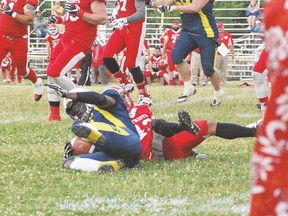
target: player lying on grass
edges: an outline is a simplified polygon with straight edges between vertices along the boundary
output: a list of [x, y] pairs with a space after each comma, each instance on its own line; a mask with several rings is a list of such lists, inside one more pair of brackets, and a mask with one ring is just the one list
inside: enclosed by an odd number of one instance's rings
[[93, 143], [99, 151], [91, 154], [84, 154], [68, 158], [63, 163], [64, 168], [76, 169], [86, 171], [96, 171], [100, 172], [111, 171], [118, 171], [123, 167], [133, 167], [139, 163], [141, 155], [141, 146], [139, 136], [136, 129], [129, 116], [128, 111], [132, 108], [134, 104], [132, 99], [127, 92], [121, 86], [109, 86], [100, 94], [96, 92], [74, 89], [67, 92], [59, 86], [52, 84], [46, 84], [49, 88], [56, 90], [53, 92], [62, 97], [66, 98], [66, 111], [70, 117], [75, 120], [71, 129], [76, 136], [84, 138]]
[[[162, 158], [168, 160], [180, 159], [190, 157], [205, 157], [205, 155], [196, 153], [192, 149], [199, 145], [201, 143], [207, 138], [214, 135], [226, 139], [231, 139], [245, 137], [255, 137], [256, 132], [256, 128], [249, 128], [234, 124], [226, 123], [211, 122], [206, 120], [191, 121], [189, 114], [185, 111], [181, 111], [178, 113], [179, 121], [178, 123], [171, 122], [167, 122], [164, 120], [158, 119], [154, 119], [152, 112], [148, 105], [143, 100], [141, 104], [136, 105], [131, 109], [129, 109], [129, 114], [132, 121], [135, 125], [140, 138], [142, 151], [141, 152], [142, 159], [146, 159], [151, 160], [155, 158]], [[71, 143], [68, 144], [65, 149], [66, 156], [72, 156], [73, 152], [71, 150]], [[65, 111], [71, 116], [69, 109]], [[80, 113], [79, 118], [82, 118]]]

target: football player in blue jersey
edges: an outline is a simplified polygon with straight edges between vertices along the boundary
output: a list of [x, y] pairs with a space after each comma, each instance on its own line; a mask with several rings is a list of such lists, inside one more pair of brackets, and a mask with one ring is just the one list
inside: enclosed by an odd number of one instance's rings
[[[64, 168], [76, 169], [86, 171], [94, 171], [98, 172], [113, 171], [118, 171], [123, 167], [133, 167], [139, 163], [141, 155], [141, 148], [140, 139], [136, 129], [130, 118], [128, 113], [134, 105], [133, 101], [128, 92], [121, 87], [116, 85], [107, 87], [101, 94], [93, 91], [74, 89], [68, 92], [59, 86], [52, 84], [45, 84], [58, 95], [65, 98], [66, 113], [75, 120], [71, 129], [76, 136], [83, 138], [93, 143], [99, 151], [91, 154], [85, 154], [69, 157], [69, 151], [67, 158], [63, 163]], [[66, 148], [70, 150], [71, 143], [68, 142]]]
[[214, 97], [210, 106], [217, 106], [221, 104], [222, 100], [226, 95], [220, 86], [218, 75], [214, 66], [216, 61], [217, 49], [219, 45], [218, 38], [218, 31], [215, 18], [213, 12], [214, 0], [199, 0], [195, 1], [191, 0], [154, 0], [156, 1], [150, 0], [150, 5], [158, 10], [159, 13], [176, 11], [180, 13], [182, 25], [182, 30], [172, 52], [172, 59], [183, 79], [184, 83], [184, 90], [182, 94], [178, 99], [178, 102], [182, 102], [187, 100], [189, 96], [193, 95], [195, 92], [195, 88], [190, 80], [190, 72], [188, 64], [183, 59], [196, 48], [200, 48], [201, 52], [201, 60], [204, 73], [210, 80], [214, 88]]

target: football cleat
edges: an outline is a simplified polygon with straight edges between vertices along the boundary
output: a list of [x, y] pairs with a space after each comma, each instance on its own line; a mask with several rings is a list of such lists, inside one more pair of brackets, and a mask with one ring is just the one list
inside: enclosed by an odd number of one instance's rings
[[223, 90], [221, 88], [218, 92], [214, 92], [214, 98], [211, 103], [211, 106], [219, 106], [221, 104], [222, 100], [225, 96], [225, 94]]
[[134, 84], [128, 83], [124, 86], [124, 88], [127, 92], [132, 93], [134, 90]]
[[109, 161], [101, 162], [99, 163], [97, 171], [100, 173], [111, 172], [117, 172], [122, 168], [125, 166], [125, 165], [122, 160], [118, 160], [114, 161]]
[[256, 129], [260, 127], [263, 122], [263, 118], [262, 118], [258, 120], [257, 121], [250, 124], [246, 125], [246, 127], [251, 128], [256, 128]]
[[149, 97], [146, 97], [144, 96], [142, 94], [137, 102], [137, 104], [144, 104], [149, 106], [149, 107], [153, 105], [152, 100], [149, 95]]
[[48, 122], [53, 121], [61, 121], [61, 119], [62, 121], [61, 116], [55, 115], [49, 115], [47, 119], [47, 121], [50, 121]]
[[97, 129], [94, 125], [87, 123], [78, 123], [73, 125], [72, 126], [72, 132], [79, 137], [83, 138], [93, 143], [97, 146], [102, 146], [106, 144], [106, 139]]
[[192, 150], [191, 155], [191, 157], [196, 158], [202, 159], [206, 159], [209, 157], [205, 154], [201, 154], [196, 152]]
[[188, 132], [193, 134], [196, 135], [198, 134], [200, 130], [198, 126], [192, 121], [190, 116], [188, 112], [184, 110], [182, 110], [178, 112], [178, 116], [180, 125], [184, 130], [188, 131]]
[[183, 92], [179, 98], [178, 96], [177, 102], [179, 103], [183, 102], [187, 100], [189, 96], [196, 94], [196, 90], [194, 86], [192, 84], [188, 86], [184, 86], [184, 88]]
[[41, 98], [43, 94], [43, 85], [42, 80], [41, 78], [37, 78], [37, 80], [34, 84], [33, 82], [34, 92], [34, 99], [35, 101], [39, 101]]

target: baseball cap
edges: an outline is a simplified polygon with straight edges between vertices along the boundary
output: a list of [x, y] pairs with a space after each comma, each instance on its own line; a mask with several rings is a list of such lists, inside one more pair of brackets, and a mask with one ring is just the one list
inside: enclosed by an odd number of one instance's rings
[[172, 24], [179, 24], [179, 21], [178, 20], [174, 20], [173, 19]]
[[217, 23], [217, 25], [218, 28], [223, 28], [224, 26], [225, 25], [221, 22]]

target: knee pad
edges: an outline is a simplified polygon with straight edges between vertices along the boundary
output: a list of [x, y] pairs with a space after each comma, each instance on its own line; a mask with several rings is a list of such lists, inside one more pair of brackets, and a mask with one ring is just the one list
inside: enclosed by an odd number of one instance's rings
[[113, 74], [117, 73], [120, 69], [120, 68], [117, 62], [114, 58], [110, 58], [104, 57], [103, 60], [104, 63], [111, 73]]
[[138, 83], [142, 83], [144, 81], [144, 77], [143, 73], [140, 68], [139, 66], [135, 68], [129, 68], [130, 73], [131, 73], [134, 80], [136, 84]]

